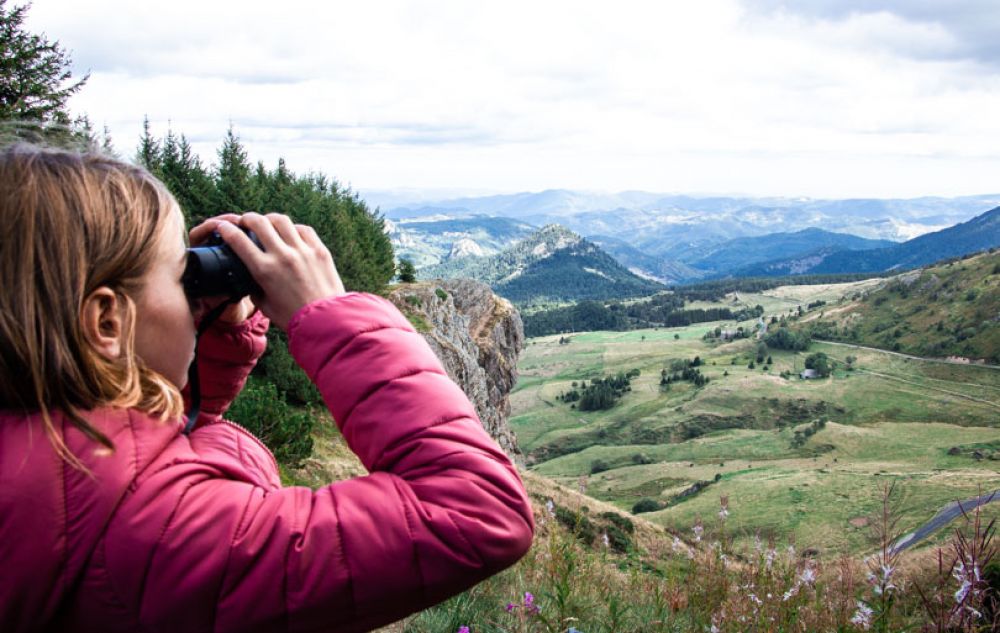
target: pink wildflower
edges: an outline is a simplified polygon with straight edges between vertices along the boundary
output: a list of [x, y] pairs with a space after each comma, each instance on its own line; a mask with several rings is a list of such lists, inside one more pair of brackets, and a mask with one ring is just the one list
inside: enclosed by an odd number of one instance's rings
[[721, 508], [718, 514], [720, 520], [724, 521], [728, 518], [729, 514], [728, 506], [729, 500], [727, 495], [720, 496], [720, 502]]
[[865, 630], [869, 628], [871, 624], [871, 618], [873, 614], [873, 610], [864, 603], [858, 600], [857, 605], [857, 609], [850, 621], [854, 624], [859, 626]]
[[456, 633], [470, 633], [470, 628], [467, 626], [460, 626]]

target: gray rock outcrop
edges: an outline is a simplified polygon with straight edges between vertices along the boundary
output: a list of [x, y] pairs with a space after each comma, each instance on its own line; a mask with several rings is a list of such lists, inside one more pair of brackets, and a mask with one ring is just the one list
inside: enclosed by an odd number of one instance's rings
[[523, 465], [523, 458], [508, 422], [510, 411], [509, 395], [517, 380], [516, 362], [524, 344], [523, 325], [519, 314], [509, 301], [496, 296], [487, 285], [469, 279], [452, 279], [401, 285], [391, 290], [389, 298], [415, 325], [442, 361], [450, 377], [463, 389], [474, 405], [485, 429], [519, 465]]

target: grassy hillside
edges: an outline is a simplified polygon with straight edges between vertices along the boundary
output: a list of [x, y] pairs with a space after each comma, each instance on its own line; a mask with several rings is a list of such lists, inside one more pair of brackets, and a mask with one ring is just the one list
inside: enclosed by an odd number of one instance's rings
[[[720, 496], [714, 491], [701, 496], [707, 501], [700, 520], [673, 530], [618, 510], [615, 506], [578, 492], [578, 483], [566, 487], [532, 471], [522, 474], [534, 507], [536, 534], [532, 548], [518, 564], [450, 600], [383, 628], [380, 633], [455, 633], [468, 626], [470, 633], [599, 632], [616, 633], [706, 631], [714, 627], [721, 632], [809, 630], [851, 633], [869, 628], [851, 620], [858, 615], [858, 600], [873, 608], [872, 625], [884, 620], [887, 630], [916, 630], [915, 626], [931, 621], [915, 591], [905, 591], [886, 604], [872, 586], [863, 580], [869, 569], [860, 558], [818, 559], [806, 547], [764, 534], [759, 541], [738, 542], [739, 526], [761, 510], [751, 499], [728, 498], [727, 515], [721, 515]], [[318, 426], [316, 455], [303, 470], [286, 472], [288, 481], [318, 487], [330, 481], [365, 473], [328, 420]], [[948, 604], [959, 585], [947, 569], [938, 574], [935, 549], [922, 549], [886, 559], [876, 557], [872, 564], [877, 571], [884, 562], [893, 568], [895, 582], [909, 588], [918, 583], [931, 598]], [[877, 549], [882, 497], [874, 494], [867, 514], [853, 518], [855, 531], [867, 533], [865, 552]], [[946, 566], [951, 562], [950, 535], [941, 535], [935, 541], [944, 546]], [[974, 527], [960, 520], [964, 535], [975, 535]], [[896, 492], [913, 492], [907, 481]], [[791, 502], [796, 512], [802, 507], [801, 499]]]
[[[716, 326], [734, 328], [734, 323], [713, 323], [683, 328], [571, 335], [569, 344], [559, 344], [559, 336], [531, 339], [520, 362], [521, 378], [513, 397], [512, 424], [535, 472], [575, 486], [585, 477], [588, 494], [628, 511], [640, 498], [653, 498], [662, 508], [645, 516], [667, 527], [682, 529], [697, 517], [710, 515], [720, 495], [728, 495], [741, 509], [741, 519], [732, 523], [743, 539], [760, 532], [794, 537], [803, 547], [814, 547], [826, 555], [863, 550], [867, 532], [856, 524], [874, 507], [878, 481], [905, 480], [913, 493], [903, 511], [906, 525], [914, 527], [948, 501], [974, 494], [979, 487], [1000, 487], [996, 452], [989, 448], [980, 462], [973, 458], [971, 446], [1000, 442], [1000, 371], [982, 367], [916, 361], [881, 352], [815, 342], [809, 352], [822, 351], [841, 361], [854, 355], [853, 371], [846, 371], [843, 362], [830, 378], [816, 381], [798, 380], [806, 354], [767, 349], [772, 361], [767, 370], [747, 367], [756, 358], [758, 341], [749, 339], [726, 343], [704, 341], [703, 334]], [[742, 303], [763, 304], [768, 315], [786, 314], [821, 298], [830, 304], [877, 286], [878, 280], [850, 284], [780, 288], [738, 298]], [[556, 398], [574, 383], [634, 368], [642, 372], [622, 399], [608, 411], [581, 412]], [[683, 381], [662, 392], [659, 372], [674, 359], [692, 359], [697, 355], [704, 362], [699, 368], [711, 381], [701, 388]], [[819, 419], [826, 425], [798, 446], [794, 438]], [[701, 492], [679, 500], [679, 494], [701, 481], [712, 482]]]
[[956, 356], [986, 360], [994, 364], [1000, 363], [1000, 252], [983, 254], [926, 268], [899, 276], [880, 287], [852, 295], [845, 302], [828, 306], [803, 317], [802, 325], [816, 336], [826, 339], [875, 347], [921, 356], [938, 357]]

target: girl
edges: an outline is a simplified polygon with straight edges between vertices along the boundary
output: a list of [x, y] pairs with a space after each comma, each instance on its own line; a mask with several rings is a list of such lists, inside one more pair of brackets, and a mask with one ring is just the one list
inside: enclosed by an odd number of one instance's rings
[[[0, 631], [367, 631], [442, 600], [516, 562], [529, 547], [533, 529], [530, 507], [516, 469], [481, 427], [473, 408], [417, 333], [389, 303], [372, 295], [345, 293], [331, 255], [313, 231], [279, 215], [221, 216], [191, 231], [192, 244], [217, 230], [249, 269], [264, 293], [231, 307], [202, 335], [198, 349], [203, 395], [202, 412], [191, 435], [183, 435], [182, 394], [195, 347], [195, 323], [205, 306], [188, 304], [181, 282], [186, 256], [180, 208], [161, 183], [141, 169], [103, 157], [21, 146], [0, 152], [0, 567]], [[221, 418], [264, 348], [268, 321], [287, 331], [291, 353], [320, 390], [345, 439], [372, 474], [316, 490], [281, 486], [273, 456], [255, 437]], [[266, 249], [261, 252], [239, 228], [253, 229]]]

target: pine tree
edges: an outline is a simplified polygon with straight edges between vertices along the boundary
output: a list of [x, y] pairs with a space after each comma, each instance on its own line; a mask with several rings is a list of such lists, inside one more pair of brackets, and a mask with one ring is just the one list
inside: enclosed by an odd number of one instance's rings
[[401, 283], [412, 283], [416, 281], [416, 272], [414, 264], [411, 260], [404, 258], [399, 260], [398, 271], [398, 277]]
[[140, 140], [140, 144], [134, 161], [149, 171], [154, 174], [159, 173], [161, 161], [160, 143], [151, 135], [149, 117], [145, 116], [143, 123], [143, 134]]
[[247, 154], [231, 125], [218, 153], [219, 163], [216, 169], [216, 178], [215, 211], [219, 213], [230, 212], [240, 213], [259, 209], [250, 176], [251, 169], [247, 159]]
[[44, 36], [26, 32], [22, 25], [31, 4], [7, 9], [7, 0], [0, 0], [0, 119], [45, 122], [69, 125], [71, 120], [66, 107], [66, 101], [83, 87], [90, 75], [71, 83], [70, 57], [57, 41], [50, 42]]

